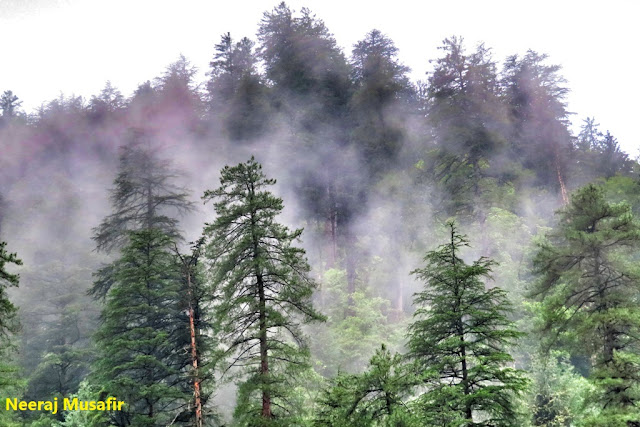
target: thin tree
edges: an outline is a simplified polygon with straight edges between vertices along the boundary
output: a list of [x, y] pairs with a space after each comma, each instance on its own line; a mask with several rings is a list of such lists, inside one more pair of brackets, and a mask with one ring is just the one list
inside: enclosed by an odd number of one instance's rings
[[[186, 312], [188, 333], [188, 343], [184, 346], [189, 348], [189, 357], [190, 367], [188, 376], [193, 394], [193, 402], [188, 411], [181, 414], [177, 419], [191, 418], [197, 427], [203, 427], [205, 420], [205, 415], [204, 407], [210, 393], [203, 386], [212, 382], [212, 371], [216, 355], [216, 349], [213, 343], [213, 334], [208, 307], [210, 303], [210, 297], [204, 276], [202, 261], [204, 245], [204, 238], [200, 238], [197, 242], [193, 243], [190, 254], [181, 254], [175, 244], [174, 250], [179, 262], [183, 290], [181, 292], [183, 298], [180, 305], [182, 314]], [[210, 414], [215, 420], [216, 414]]]
[[216, 307], [215, 317], [222, 331], [221, 340], [227, 347], [226, 371], [238, 368], [244, 381], [240, 386], [236, 416], [243, 425], [287, 425], [285, 419], [296, 414], [289, 399], [297, 374], [308, 368], [308, 349], [300, 327], [301, 323], [323, 320], [323, 316], [316, 312], [311, 303], [311, 297], [316, 285], [308, 276], [310, 268], [304, 256], [304, 250], [291, 245], [302, 234], [302, 228], [291, 232], [288, 228], [276, 222], [276, 217], [283, 209], [282, 199], [276, 197], [267, 190], [276, 180], [266, 178], [259, 163], [252, 157], [248, 162], [222, 168], [219, 189], [204, 192], [204, 202], [213, 200], [217, 218], [213, 223], [206, 225], [204, 232], [208, 242], [207, 255], [213, 262], [212, 272], [213, 282], [220, 300]]

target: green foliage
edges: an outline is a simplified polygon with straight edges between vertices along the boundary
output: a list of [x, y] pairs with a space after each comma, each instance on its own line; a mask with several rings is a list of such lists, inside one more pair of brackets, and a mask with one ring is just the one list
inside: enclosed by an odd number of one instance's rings
[[588, 184], [572, 196], [571, 203], [559, 212], [559, 224], [548, 240], [540, 243], [534, 265], [540, 277], [531, 294], [542, 299], [544, 311], [545, 329], [553, 337], [561, 336], [576, 343], [594, 363], [590, 378], [598, 391], [592, 398], [604, 412], [597, 417], [611, 417], [612, 422], [622, 415], [640, 420], [640, 412], [636, 409], [640, 398], [640, 361], [638, 355], [638, 332], [640, 328], [640, 315], [637, 302], [640, 280], [637, 270], [629, 261], [629, 249], [637, 248], [640, 243], [640, 225], [633, 219], [629, 205], [608, 203], [601, 188]]
[[519, 417], [514, 399], [526, 389], [527, 381], [521, 371], [506, 366], [514, 360], [506, 350], [522, 333], [517, 332], [508, 317], [512, 309], [506, 297], [506, 292], [498, 288], [486, 289], [481, 279], [489, 276], [494, 262], [482, 257], [471, 265], [465, 264], [460, 257], [461, 248], [468, 245], [467, 239], [457, 233], [454, 223], [449, 221], [450, 241], [425, 256], [426, 267], [412, 272], [427, 284], [425, 289], [415, 295], [414, 302], [417, 307], [414, 317], [415, 321], [409, 326], [408, 357], [415, 362], [415, 367], [426, 390], [418, 399], [416, 405], [421, 416], [432, 425], [487, 425], [508, 426], [516, 424]]
[[[82, 411], [78, 410], [64, 413], [64, 422], [55, 425], [61, 427], [99, 427], [111, 424], [109, 420], [110, 415], [109, 412], [97, 411]], [[100, 388], [90, 384], [86, 381], [83, 381], [80, 385], [78, 392], [75, 394], [68, 396], [69, 399], [77, 398], [82, 401], [100, 400], [102, 398]]]
[[[307, 119], [312, 119], [314, 114], [322, 114], [322, 110], [331, 113], [331, 108], [344, 102], [349, 92], [348, 68], [346, 61], [335, 40], [322, 20], [317, 19], [308, 8], [303, 8], [300, 12], [300, 16], [294, 16], [294, 12], [283, 1], [270, 12], [265, 12], [258, 32], [258, 37], [261, 43], [260, 52], [265, 64], [266, 77], [275, 84], [278, 95], [294, 96], [292, 108], [299, 100], [299, 96], [314, 93], [314, 97], [319, 101], [320, 109], [308, 111]], [[313, 122], [305, 120], [305, 125], [314, 126]], [[281, 97], [279, 101], [285, 101]]]
[[409, 68], [401, 65], [397, 57], [397, 49], [392, 41], [378, 30], [371, 30], [364, 39], [356, 43], [352, 52], [353, 76], [355, 89], [349, 103], [351, 116], [354, 120], [351, 138], [362, 153], [370, 174], [375, 176], [388, 169], [391, 160], [396, 159], [402, 147], [403, 133], [402, 118], [407, 116], [408, 110], [401, 108], [402, 103], [407, 101], [411, 94], [411, 86], [407, 77]]
[[103, 396], [112, 396], [126, 402], [125, 409], [112, 415], [111, 420], [119, 425], [163, 425], [168, 422], [181, 410], [189, 395], [182, 390], [183, 370], [188, 362], [183, 350], [174, 345], [176, 338], [188, 333], [180, 319], [180, 312], [177, 302], [180, 298], [180, 274], [179, 267], [172, 252], [173, 240], [155, 228], [129, 233], [129, 245], [123, 249], [121, 258], [114, 263], [114, 283], [108, 295], [102, 315], [103, 323], [96, 334], [98, 357], [95, 363], [91, 381], [99, 386]]
[[567, 353], [554, 351], [546, 355], [539, 354], [534, 357], [531, 368], [532, 376], [531, 398], [528, 409], [532, 415], [532, 422], [533, 426], [558, 427], [577, 425], [582, 425], [583, 420], [590, 415], [599, 413], [594, 406], [588, 404], [589, 397], [596, 391], [594, 386], [586, 379], [577, 373], [571, 364]]
[[229, 32], [222, 36], [220, 43], [215, 46], [216, 52], [214, 59], [210, 64], [211, 68], [211, 79], [207, 84], [210, 100], [210, 107], [211, 113], [220, 119], [231, 140], [246, 140], [257, 137], [266, 127], [268, 109], [267, 100], [267, 88], [257, 70], [257, 56], [254, 51], [254, 42], [245, 37], [238, 42], [233, 42]]
[[[0, 396], [5, 397], [11, 397], [11, 394], [21, 394], [21, 389], [22, 383], [18, 375], [18, 371], [14, 352], [13, 337], [19, 330], [19, 324], [16, 318], [17, 309], [8, 298], [7, 291], [7, 287], [17, 287], [19, 282], [19, 275], [7, 271], [7, 265], [22, 265], [22, 261], [18, 259], [15, 253], [10, 253], [6, 251], [6, 242], [0, 242]], [[6, 414], [3, 409], [0, 413], [0, 420], [6, 421], [9, 426], [13, 416]], [[2, 402], [4, 405], [4, 398]]]
[[7, 287], [18, 287], [19, 277], [17, 274], [10, 273], [6, 270], [6, 266], [11, 264], [18, 265], [22, 265], [22, 261], [18, 259], [15, 253], [10, 253], [6, 251], [6, 242], [0, 242], [0, 340], [0, 344], [5, 344], [11, 333], [16, 333], [19, 327], [15, 320], [17, 308], [9, 301], [6, 291]]
[[308, 276], [310, 268], [304, 256], [304, 250], [291, 245], [302, 234], [301, 228], [292, 232], [274, 220], [283, 208], [282, 201], [265, 189], [276, 182], [263, 174], [261, 165], [251, 158], [248, 162], [222, 169], [219, 189], [205, 192], [204, 201], [213, 200], [217, 218], [213, 223], [207, 224], [204, 231], [208, 241], [207, 255], [212, 262], [211, 276], [216, 297], [215, 318], [219, 328], [221, 342], [227, 346], [223, 370], [232, 370], [242, 381], [239, 386], [235, 418], [240, 425], [290, 425], [300, 416], [291, 405], [289, 401], [297, 377], [309, 369], [307, 343], [299, 325], [324, 319], [312, 306], [311, 297], [316, 285]]
[[404, 363], [403, 357], [397, 354], [392, 355], [383, 344], [371, 359], [369, 363], [369, 369], [362, 374], [358, 375], [339, 374], [332, 382], [331, 388], [324, 391], [319, 403], [320, 407], [313, 425], [330, 427], [337, 426], [418, 426], [417, 420], [407, 407], [406, 402], [416, 381]]
[[[352, 294], [348, 295], [346, 274], [344, 270], [331, 269], [325, 272], [317, 300], [318, 305], [327, 316], [327, 323], [315, 326], [311, 328], [313, 338], [311, 347], [313, 356], [318, 362], [316, 369], [325, 376], [333, 377], [340, 371], [352, 373], [361, 371], [381, 342], [387, 341], [395, 348], [401, 341], [401, 327], [392, 325], [388, 318], [391, 308], [388, 300], [372, 295], [368, 290], [358, 289]], [[329, 341], [333, 345], [326, 345]]]
[[608, 201], [614, 203], [624, 202], [630, 205], [633, 214], [635, 218], [640, 217], [640, 182], [636, 177], [636, 179], [624, 176], [616, 176], [606, 180], [602, 185], [603, 190]]
[[578, 176], [582, 175], [582, 179], [587, 182], [599, 177], [608, 178], [614, 177], [618, 174], [625, 176], [630, 176], [634, 166], [634, 162], [629, 159], [629, 155], [621, 150], [617, 141], [608, 130], [605, 135], [599, 130], [594, 118], [587, 118], [578, 136], [577, 151], [578, 160], [583, 166], [577, 173]]
[[[177, 186], [171, 182], [177, 176], [177, 172], [171, 168], [168, 162], [161, 160], [150, 144], [150, 136], [140, 129], [129, 129], [129, 142], [121, 148], [118, 173], [114, 181], [114, 187], [111, 191], [110, 200], [113, 207], [113, 213], [107, 216], [98, 227], [93, 229], [97, 249], [108, 252], [121, 247], [127, 242], [128, 232], [146, 228], [155, 228], [162, 231], [172, 238], [178, 238], [177, 219], [170, 214], [189, 212], [194, 204], [188, 201], [186, 190]], [[104, 296], [105, 290], [94, 290], [99, 296]]]
[[569, 90], [563, 85], [567, 82], [559, 73], [561, 67], [557, 65], [549, 65], [545, 63], [548, 56], [529, 50], [524, 56], [512, 55], [505, 62], [500, 83], [510, 110], [512, 150], [516, 156], [514, 160], [535, 173], [535, 183], [550, 188], [560, 189], [569, 172], [569, 166], [572, 161], [572, 138], [567, 125], [569, 113], [566, 109], [566, 96]]
[[436, 147], [429, 154], [432, 178], [445, 192], [442, 202], [442, 208], [449, 215], [472, 215], [483, 209], [478, 198], [496, 184], [494, 178], [504, 179], [509, 173], [501, 164], [492, 164], [491, 158], [502, 152], [506, 145], [506, 124], [507, 116], [505, 106], [501, 101], [495, 62], [491, 59], [490, 50], [481, 45], [472, 53], [466, 54], [462, 38], [452, 37], [444, 40], [440, 49], [445, 53], [442, 58], [437, 59], [434, 71], [430, 73], [427, 94], [430, 102], [428, 119], [434, 128]]
[[87, 375], [92, 354], [90, 348], [90, 336], [96, 327], [98, 312], [96, 305], [86, 293], [91, 277], [90, 265], [96, 265], [96, 260], [86, 255], [74, 259], [78, 264], [70, 264], [67, 259], [49, 259], [47, 263], [41, 263], [38, 269], [31, 266], [22, 273], [22, 292], [16, 297], [21, 306], [20, 318], [23, 325], [21, 349], [22, 353], [21, 364], [24, 370], [29, 373], [29, 382], [25, 397], [34, 400], [48, 400], [56, 396], [66, 396], [77, 391], [80, 382]]

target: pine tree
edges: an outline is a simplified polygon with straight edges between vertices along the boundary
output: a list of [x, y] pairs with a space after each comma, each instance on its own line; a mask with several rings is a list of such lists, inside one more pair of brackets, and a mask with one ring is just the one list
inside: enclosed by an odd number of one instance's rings
[[579, 173], [587, 175], [588, 181], [601, 177], [610, 178], [618, 174], [630, 176], [633, 169], [633, 164], [628, 155], [621, 150], [618, 142], [614, 136], [608, 131], [604, 134], [598, 130], [598, 125], [593, 118], [587, 118], [584, 122], [577, 143], [578, 161], [581, 166]]
[[18, 326], [15, 320], [17, 308], [9, 301], [6, 291], [6, 287], [18, 287], [19, 276], [6, 271], [6, 264], [22, 265], [22, 261], [18, 259], [15, 253], [10, 253], [6, 251], [6, 242], [0, 242], [0, 339], [4, 340], [17, 331]]
[[[11, 350], [13, 349], [12, 337], [19, 329], [19, 325], [16, 318], [17, 309], [8, 298], [6, 288], [11, 287], [18, 286], [19, 275], [10, 273], [6, 269], [6, 265], [10, 264], [17, 265], [22, 265], [22, 261], [18, 259], [15, 253], [10, 253], [6, 251], [6, 242], [0, 242], [0, 397], [0, 403], [4, 407], [5, 399], [20, 392], [19, 390], [20, 382], [15, 364], [11, 362], [14, 358]], [[8, 414], [3, 410], [0, 416], [0, 422], [8, 426], [13, 426], [13, 414]]]
[[267, 88], [257, 69], [258, 58], [254, 51], [254, 42], [245, 37], [234, 43], [229, 32], [222, 36], [220, 43], [215, 46], [216, 52], [211, 63], [211, 78], [207, 85], [210, 112], [213, 116], [221, 118], [223, 126], [231, 140], [238, 141], [249, 140], [258, 136], [265, 129], [267, 122]]
[[114, 181], [114, 187], [111, 191], [110, 200], [113, 207], [113, 213], [106, 217], [98, 227], [94, 229], [94, 238], [97, 250], [109, 252], [126, 244], [129, 231], [154, 228], [161, 230], [173, 238], [178, 237], [177, 219], [169, 214], [185, 213], [192, 209], [192, 203], [188, 202], [186, 190], [170, 182], [178, 176], [178, 172], [172, 169], [167, 161], [162, 161], [152, 147], [149, 135], [139, 129], [131, 129], [129, 133], [129, 142], [121, 148], [118, 172]]
[[[501, 426], [512, 426], [517, 424], [518, 413], [513, 399], [526, 388], [526, 381], [520, 371], [505, 366], [513, 360], [506, 348], [522, 335], [514, 329], [514, 325], [508, 318], [511, 308], [504, 291], [496, 287], [487, 289], [481, 279], [489, 277], [494, 262], [484, 257], [467, 266], [460, 257], [461, 248], [468, 246], [468, 241], [458, 233], [454, 223], [449, 221], [450, 242], [425, 255], [426, 266], [412, 272], [427, 285], [425, 289], [415, 295], [414, 302], [417, 307], [414, 317], [415, 321], [409, 326], [408, 357], [413, 360], [427, 391], [420, 396], [417, 403], [422, 415], [431, 425], [454, 426], [488, 425]], [[474, 422], [474, 418], [485, 420], [480, 423]]]
[[[563, 84], [567, 82], [559, 74], [561, 67], [557, 65], [545, 65], [547, 56], [530, 50], [521, 59], [516, 55], [508, 57], [504, 65], [501, 82], [509, 107], [513, 130], [512, 134], [514, 157], [521, 162], [523, 166], [535, 172], [537, 184], [558, 188], [564, 202], [568, 202], [566, 180], [571, 162], [572, 139], [568, 127], [569, 113], [566, 108], [566, 97], [568, 90]], [[549, 164], [553, 166], [553, 173], [549, 173]]]
[[354, 121], [354, 129], [352, 133], [352, 139], [361, 152], [372, 176], [377, 176], [393, 165], [402, 147], [403, 133], [402, 118], [408, 116], [407, 102], [410, 98], [412, 92], [407, 73], [411, 70], [400, 63], [397, 57], [398, 50], [392, 41], [378, 30], [374, 29], [355, 45], [352, 52], [353, 78], [356, 87], [350, 102], [351, 117]]
[[320, 427], [391, 426], [397, 427], [408, 426], [418, 426], [418, 420], [407, 408], [406, 401], [412, 390], [415, 381], [407, 368], [401, 355], [391, 353], [383, 344], [371, 359], [369, 363], [369, 369], [363, 373], [358, 375], [339, 374], [332, 382], [331, 387], [323, 392], [319, 402], [320, 408], [314, 420], [314, 426]]
[[209, 307], [212, 302], [210, 293], [206, 282], [204, 268], [202, 263], [204, 244], [204, 239], [202, 238], [192, 244], [192, 251], [188, 254], [181, 254], [176, 247], [174, 251], [179, 261], [181, 277], [181, 299], [179, 303], [180, 319], [184, 332], [183, 339], [177, 342], [177, 348], [188, 348], [188, 363], [184, 390], [193, 395], [193, 399], [188, 408], [176, 419], [182, 421], [191, 420], [195, 427], [201, 427], [208, 424], [204, 421], [217, 419], [217, 415], [207, 403], [214, 387], [214, 372], [215, 362], [218, 352], [215, 342], [215, 330], [211, 317]]
[[98, 96], [92, 96], [89, 106], [90, 113], [89, 114], [91, 118], [94, 122], [104, 122], [107, 117], [119, 111], [122, 111], [126, 105], [124, 97], [120, 91], [112, 85], [108, 80]]
[[603, 411], [594, 424], [613, 426], [640, 425], [640, 338], [640, 311], [637, 305], [637, 296], [640, 289], [640, 276], [633, 267], [629, 256], [631, 249], [640, 247], [640, 226], [633, 218], [630, 207], [625, 203], [611, 204], [606, 201], [602, 189], [590, 184], [577, 191], [572, 197], [569, 205], [560, 211], [558, 225], [547, 241], [541, 243], [533, 264], [540, 278], [531, 294], [542, 299], [547, 331], [568, 341], [577, 343], [584, 354], [595, 361], [590, 377], [599, 390], [598, 401]]
[[349, 64], [325, 24], [308, 9], [304, 7], [298, 15], [283, 2], [271, 11], [265, 13], [259, 29], [260, 55], [265, 65], [265, 76], [272, 84], [271, 96], [275, 111], [288, 121], [294, 138], [283, 142], [286, 146], [280, 151], [288, 157], [284, 160], [293, 184], [302, 198], [307, 217], [317, 221], [326, 233], [325, 249], [323, 259], [329, 267], [337, 262], [338, 244], [345, 250], [345, 266], [349, 273], [349, 286], [353, 288], [355, 272], [354, 237], [351, 228], [352, 219], [364, 204], [362, 171], [357, 151], [349, 148], [349, 130], [353, 121], [349, 114], [348, 105], [352, 90]]
[[183, 411], [190, 399], [184, 389], [184, 372], [188, 363], [183, 347], [177, 347], [174, 343], [187, 335], [177, 302], [181, 297], [180, 268], [173, 252], [174, 243], [171, 238], [158, 229], [146, 229], [129, 233], [129, 243], [122, 251], [122, 255], [113, 265], [113, 284], [107, 297], [102, 316], [103, 323], [96, 334], [96, 342], [99, 355], [94, 365], [93, 381], [101, 385], [104, 392], [126, 402], [124, 410], [113, 414], [111, 422], [119, 426], [156, 426], [165, 425]]
[[[172, 168], [168, 162], [160, 159], [157, 152], [153, 150], [149, 136], [139, 129], [131, 129], [128, 143], [121, 148], [118, 171], [110, 197], [113, 212], [104, 219], [99, 226], [93, 229], [97, 250], [109, 253], [124, 246], [127, 242], [130, 230], [155, 229], [160, 230], [172, 239], [180, 238], [176, 216], [193, 210], [193, 203], [188, 200], [187, 190], [172, 183], [179, 173]], [[113, 266], [107, 265], [100, 270], [91, 292], [96, 297], [105, 297], [112, 281]]]
[[336, 107], [347, 102], [349, 91], [348, 65], [334, 38], [329, 31], [322, 20], [318, 19], [308, 8], [302, 8], [299, 16], [294, 16], [294, 12], [283, 1], [270, 12], [265, 12], [259, 29], [260, 53], [265, 65], [266, 77], [275, 84], [275, 91], [279, 101], [289, 105], [281, 105], [286, 108], [301, 108], [302, 96], [313, 94], [320, 110], [312, 107], [316, 102], [303, 101], [312, 109], [304, 112], [305, 126], [316, 128], [321, 123], [313, 123], [318, 120], [316, 114], [326, 114], [333, 118], [339, 111]]
[[[56, 396], [66, 396], [77, 391], [80, 382], [87, 374], [92, 356], [90, 338], [96, 327], [99, 310], [96, 303], [86, 294], [87, 288], [91, 282], [92, 268], [97, 262], [90, 256], [78, 256], [71, 237], [62, 241], [56, 240], [56, 246], [66, 247], [64, 253], [49, 251], [39, 256], [32, 267], [24, 270], [21, 274], [22, 290], [16, 297], [16, 301], [22, 307], [20, 311], [21, 333], [21, 364], [24, 372], [28, 374], [28, 384], [24, 398], [30, 400], [49, 400]], [[62, 414], [58, 413], [57, 418], [61, 420]]]
[[16, 95], [10, 90], [6, 90], [0, 97], [0, 110], [2, 110], [2, 119], [9, 119], [14, 117], [19, 114], [19, 109], [22, 103]]
[[506, 142], [505, 134], [507, 121], [506, 110], [501, 100], [495, 63], [491, 57], [491, 50], [480, 44], [475, 51], [467, 53], [462, 38], [452, 37], [444, 40], [441, 48], [445, 56], [436, 60], [435, 70], [429, 74], [427, 94], [428, 98], [428, 120], [433, 128], [436, 146], [430, 155], [433, 177], [445, 191], [442, 207], [447, 214], [479, 217], [480, 222], [484, 222], [489, 207], [485, 195], [491, 182], [505, 178], [506, 172], [501, 164], [491, 165], [491, 160], [505, 150]]
[[[195, 80], [197, 69], [181, 54], [178, 60], [168, 65], [162, 75], [154, 80], [154, 96], [149, 99], [153, 102], [148, 104], [151, 113], [149, 119], [163, 134], [170, 133], [176, 135], [182, 133], [190, 134], [197, 133], [201, 124], [201, 118], [204, 112], [204, 104], [200, 93], [199, 86]], [[146, 123], [139, 125], [146, 127]]]
[[312, 306], [311, 297], [316, 285], [308, 276], [310, 268], [304, 256], [304, 250], [291, 245], [302, 233], [301, 229], [291, 232], [284, 226], [276, 222], [276, 217], [283, 209], [282, 201], [265, 189], [276, 181], [265, 177], [260, 166], [252, 157], [248, 162], [222, 169], [219, 189], [205, 192], [204, 201], [214, 200], [217, 219], [204, 228], [208, 241], [207, 254], [213, 263], [213, 281], [219, 300], [216, 306], [215, 318], [221, 330], [221, 340], [227, 347], [226, 370], [239, 369], [244, 380], [239, 387], [239, 399], [235, 414], [241, 425], [261, 426], [274, 425], [291, 425], [291, 418], [297, 415], [287, 399], [296, 381], [296, 374], [308, 368], [308, 351], [300, 324], [324, 319]]

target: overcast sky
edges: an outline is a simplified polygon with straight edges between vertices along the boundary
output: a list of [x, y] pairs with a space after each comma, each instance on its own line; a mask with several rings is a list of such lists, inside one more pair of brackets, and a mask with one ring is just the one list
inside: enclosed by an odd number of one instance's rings
[[[622, 147], [634, 157], [640, 154], [640, 134], [634, 126], [640, 112], [640, 84], [636, 81], [640, 63], [637, 47], [640, 37], [640, 0], [582, 1], [481, 1], [477, 0], [439, 1], [407, 1], [291, 0], [286, 3], [296, 11], [305, 5], [323, 20], [346, 52], [371, 29], [377, 28], [391, 38], [399, 49], [401, 60], [412, 69], [411, 75], [414, 80], [424, 79], [430, 67], [428, 60], [437, 58], [440, 54], [437, 48], [446, 36], [461, 35], [471, 49], [480, 41], [493, 49], [494, 58], [500, 62], [509, 54], [524, 54], [528, 48], [550, 55], [549, 64], [559, 64], [571, 90], [568, 100], [575, 130], [586, 116], [595, 116], [603, 131], [610, 130], [618, 139]], [[229, 31], [236, 40], [246, 35], [254, 39], [264, 11], [272, 9], [278, 2], [259, 0], [225, 1], [199, 0], [0, 0], [0, 91], [10, 89], [23, 100], [23, 107], [29, 112], [41, 104], [60, 95], [80, 95], [86, 98], [98, 93], [108, 79], [128, 97], [139, 83], [160, 75], [166, 66], [183, 54], [200, 70], [199, 80], [203, 79], [221, 34]]]

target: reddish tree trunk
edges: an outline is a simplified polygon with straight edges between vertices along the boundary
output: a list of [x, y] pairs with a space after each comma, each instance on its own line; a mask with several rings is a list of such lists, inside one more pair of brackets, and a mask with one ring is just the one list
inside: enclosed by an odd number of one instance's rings
[[201, 399], [200, 386], [200, 381], [198, 367], [198, 361], [196, 340], [195, 321], [195, 313], [193, 307], [193, 299], [191, 285], [191, 276], [190, 269], [187, 269], [188, 294], [189, 302], [189, 315], [191, 346], [192, 365], [194, 378], [193, 382], [194, 386], [194, 398], [196, 422], [196, 427], [203, 427], [203, 420]]

